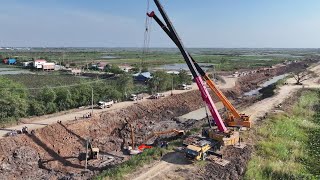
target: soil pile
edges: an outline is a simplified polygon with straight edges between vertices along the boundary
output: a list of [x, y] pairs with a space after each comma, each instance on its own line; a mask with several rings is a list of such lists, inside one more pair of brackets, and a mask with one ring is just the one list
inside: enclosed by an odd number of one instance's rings
[[[174, 118], [203, 107], [204, 104], [199, 92], [195, 90], [165, 98], [142, 102], [120, 110], [106, 112], [89, 120], [81, 120], [68, 123], [50, 125], [44, 128], [36, 130], [34, 134], [22, 135], [0, 139], [0, 179], [58, 179], [63, 178], [82, 179], [86, 179], [99, 172], [124, 160], [122, 157], [115, 157], [114, 161], [107, 163], [102, 167], [95, 163], [90, 162], [88, 168], [90, 173], [83, 173], [85, 162], [83, 157], [86, 149], [86, 139], [89, 138], [93, 139], [92, 146], [100, 148], [100, 153], [119, 152], [130, 143], [131, 133], [132, 126], [135, 136], [135, 143], [141, 143], [152, 132], [166, 130], [181, 127], [181, 124], [175, 122]], [[250, 83], [256, 84], [270, 78], [261, 72], [249, 77], [242, 77], [235, 88], [222, 91], [229, 97], [238, 97], [244, 89], [242, 86], [249, 88], [253, 87]], [[228, 175], [228, 173], [220, 174], [214, 174], [216, 166], [210, 165], [204, 170], [208, 171], [208, 178], [235, 177], [237, 175]], [[242, 171], [241, 167], [245, 167], [245, 163], [238, 166], [232, 167], [220, 170], [223, 171], [229, 169], [241, 175]], [[233, 161], [246, 163], [246, 158], [242, 159], [230, 159]], [[274, 75], [286, 71], [284, 70], [278, 70]], [[244, 156], [232, 155], [236, 158]], [[219, 100], [213, 96], [216, 103]], [[250, 151], [245, 150], [244, 154]]]
[[229, 164], [223, 167], [223, 166], [210, 162], [202, 169], [200, 169], [201, 174], [197, 174], [205, 179], [211, 179], [218, 180], [222, 179], [231, 180], [235, 180], [242, 179], [243, 176], [245, 172], [247, 164], [250, 159], [253, 148], [250, 146], [248, 146], [243, 149], [239, 149], [229, 146], [223, 152], [223, 157], [230, 162]]

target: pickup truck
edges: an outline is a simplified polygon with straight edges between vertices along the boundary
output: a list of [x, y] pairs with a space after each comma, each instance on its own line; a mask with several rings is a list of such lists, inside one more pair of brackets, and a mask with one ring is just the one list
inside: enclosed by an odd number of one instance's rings
[[105, 101], [100, 101], [98, 102], [98, 106], [100, 109], [109, 108], [114, 104], [114, 102], [112, 99], [111, 101], [103, 102]]
[[137, 94], [131, 94], [130, 98], [128, 98], [132, 101], [135, 101], [143, 99], [143, 95], [141, 94], [135, 95]]
[[193, 88], [189, 85], [183, 84], [181, 85], [179, 85], [179, 89], [184, 90], [189, 90]]
[[163, 95], [165, 94], [157, 93], [152, 95], [151, 94], [150, 99], [158, 99], [165, 96]]

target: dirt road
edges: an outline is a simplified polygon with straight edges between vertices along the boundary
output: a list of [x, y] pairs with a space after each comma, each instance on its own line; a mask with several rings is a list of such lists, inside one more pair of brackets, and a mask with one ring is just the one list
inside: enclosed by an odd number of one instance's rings
[[[103, 112], [117, 110], [125, 108], [136, 103], [137, 102], [131, 101], [124, 101], [126, 102], [122, 102], [114, 104], [111, 108], [101, 109], [93, 109], [93, 111], [89, 108], [81, 109], [74, 109], [66, 112], [62, 112], [49, 115], [40, 116], [40, 117], [27, 118], [23, 118], [20, 122], [24, 122], [18, 125], [10, 127], [0, 129], [0, 138], [4, 137], [7, 133], [13, 130], [20, 130], [25, 126], [27, 126], [29, 131], [30, 130], [46, 127], [45, 126], [56, 123], [58, 121], [66, 122], [75, 120], [76, 118], [79, 119], [83, 118], [83, 114], [88, 114], [92, 112], [95, 114], [99, 114]], [[218, 85], [221, 88], [228, 88], [233, 85], [236, 80], [236, 78], [234, 78], [226, 77], [226, 83], [222, 83]], [[197, 89], [197, 86], [194, 82], [192, 85], [192, 89], [190, 90], [173, 90], [172, 93], [175, 94], [179, 94], [183, 93]], [[152, 99], [148, 99], [146, 96], [144, 99], [137, 101], [139, 102], [148, 101], [152, 101]], [[168, 91], [163, 93], [166, 96], [170, 96], [172, 91]]]
[[[289, 84], [283, 86], [277, 91], [276, 95], [268, 98], [264, 99], [261, 101], [255, 103], [249, 107], [243, 110], [243, 112], [249, 115], [250, 115], [251, 119], [254, 122], [257, 118], [262, 117], [268, 112], [270, 112], [273, 108], [281, 103], [287, 98], [299, 89], [304, 88], [320, 88], [320, 84], [318, 82], [320, 77], [316, 77], [314, 78], [310, 78], [303, 82], [303, 85], [294, 85], [295, 81], [296, 82], [294, 78], [290, 78], [285, 81]], [[315, 66], [309, 69], [314, 72], [319, 76], [320, 74], [320, 64]]]
[[[272, 110], [275, 106], [282, 102], [296, 91], [301, 88], [307, 87], [310, 88], [320, 88], [320, 86], [318, 82], [320, 78], [316, 77], [317, 78], [311, 78], [305, 81], [303, 86], [294, 85], [293, 83], [295, 82], [294, 77], [287, 80], [288, 85], [285, 85], [280, 88], [275, 96], [268, 98], [258, 102], [243, 110], [247, 114], [251, 115], [251, 118], [254, 122], [258, 118], [264, 116], [268, 112]], [[184, 169], [186, 172], [192, 170], [189, 168], [195, 168], [190, 165], [186, 166], [184, 165], [180, 165], [176, 163], [169, 163], [164, 160], [162, 160], [148, 169], [144, 169], [144, 171], [134, 178], [135, 180], [146, 179], [181, 179], [181, 177], [177, 176], [177, 171], [180, 169]], [[317, 74], [320, 75], [320, 65], [319, 64], [309, 69]], [[173, 158], [175, 157], [170, 157]]]
[[[26, 118], [22, 119], [22, 124], [15, 126], [0, 129], [0, 138], [1, 138], [6, 135], [6, 134], [12, 130], [20, 130], [25, 126], [27, 126], [29, 131], [30, 130], [46, 127], [45, 126], [56, 123], [59, 121], [65, 122], [83, 118], [83, 115], [91, 113], [92, 111], [89, 107], [85, 109], [76, 109], [68, 111], [63, 113], [59, 113], [37, 117], [31, 118]], [[103, 112], [110, 111], [118, 110], [124, 108], [125, 108], [136, 103], [137, 102], [131, 101], [126, 101], [124, 102], [117, 103], [112, 106], [113, 107], [102, 109], [93, 109], [93, 115], [94, 114], [99, 114]], [[175, 94], [179, 94], [196, 89], [197, 87], [195, 83], [194, 83], [191, 90], [173, 90], [172, 93]], [[148, 99], [146, 96], [144, 99], [137, 101], [139, 102], [148, 101], [152, 101], [152, 99]], [[165, 96], [169, 96], [171, 94], [171, 90], [163, 93]]]
[[[169, 179], [181, 179], [181, 177], [176, 174], [163, 174], [163, 172], [165, 172], [169, 171], [173, 168], [177, 169], [177, 168], [181, 171], [188, 168], [188, 169], [192, 168], [192, 162], [189, 161], [184, 158], [184, 154], [177, 152], [173, 152], [167, 154], [163, 156], [162, 160], [154, 166], [145, 167], [140, 171], [136, 172], [128, 177], [127, 176], [128, 179], [137, 180], [144, 180], [159, 179], [157, 180], [164, 179], [162, 180]], [[148, 169], [148, 173], [145, 173], [143, 169]], [[161, 171], [158, 170], [161, 169]]]

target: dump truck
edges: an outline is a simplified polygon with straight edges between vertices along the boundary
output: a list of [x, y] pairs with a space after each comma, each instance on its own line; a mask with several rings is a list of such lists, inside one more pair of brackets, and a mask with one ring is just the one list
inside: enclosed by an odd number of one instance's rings
[[205, 160], [208, 155], [209, 151], [211, 148], [210, 143], [206, 143], [201, 146], [202, 145], [188, 145], [186, 148], [185, 153], [187, 158], [191, 160]]
[[222, 155], [220, 149], [221, 147], [219, 142], [206, 137], [201, 136], [197, 135], [193, 135], [188, 137], [183, 141], [183, 145], [185, 146], [184, 151], [186, 158], [190, 160], [196, 160], [194, 161], [201, 160], [205, 160], [209, 155], [213, 155], [219, 158], [222, 158]]

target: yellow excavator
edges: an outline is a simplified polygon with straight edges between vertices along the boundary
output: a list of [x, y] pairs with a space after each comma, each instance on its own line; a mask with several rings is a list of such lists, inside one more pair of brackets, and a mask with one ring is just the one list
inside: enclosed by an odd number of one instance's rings
[[[88, 160], [95, 159], [99, 159], [99, 148], [93, 147], [92, 142], [92, 140], [87, 140], [87, 148]], [[88, 149], [90, 150], [88, 153]]]

